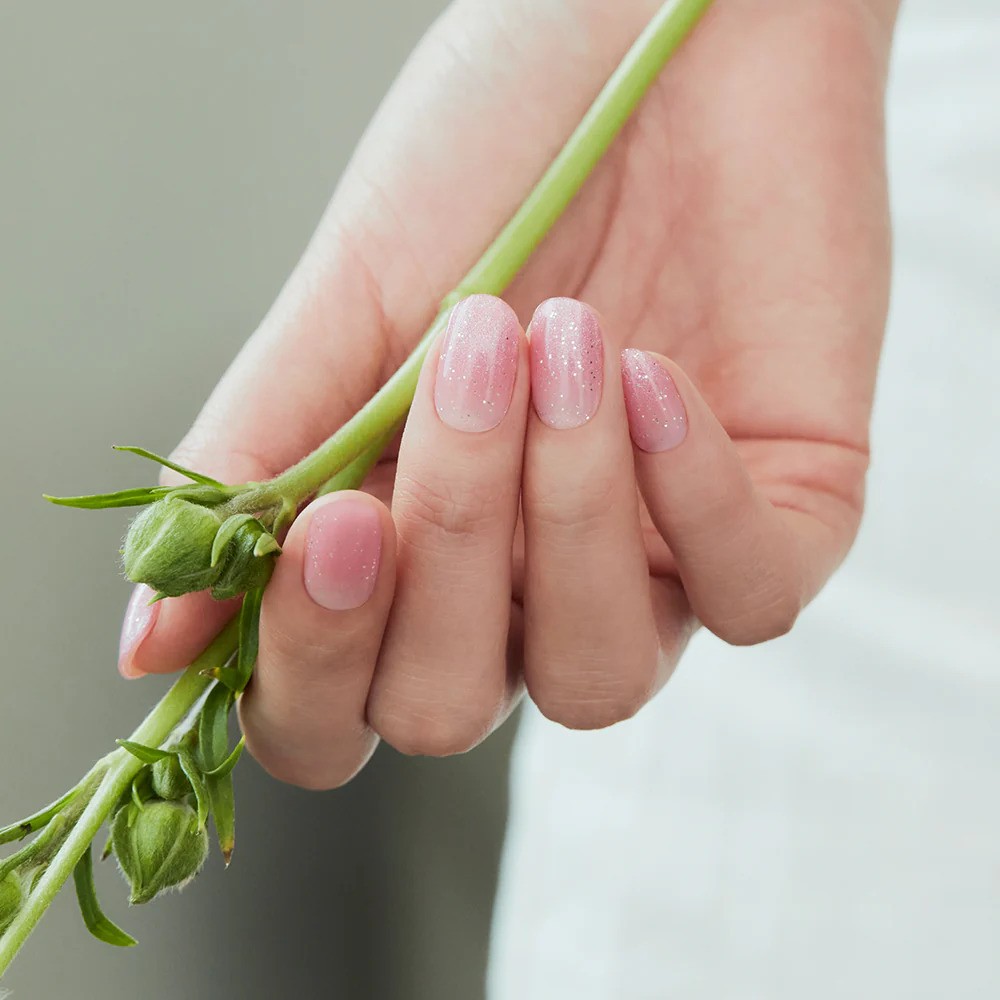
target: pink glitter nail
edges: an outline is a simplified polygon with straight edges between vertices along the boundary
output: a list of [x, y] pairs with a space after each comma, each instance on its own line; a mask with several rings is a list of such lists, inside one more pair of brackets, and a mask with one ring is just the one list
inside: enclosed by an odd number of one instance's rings
[[500, 299], [486, 295], [474, 295], [460, 302], [453, 310], [440, 353], [434, 391], [435, 409], [444, 423], [455, 429], [468, 432], [485, 432], [497, 426], [506, 414], [511, 402], [517, 372], [520, 328], [514, 311]]
[[604, 349], [600, 324], [594, 311], [579, 301], [567, 298], [555, 298], [542, 303], [536, 311], [529, 328], [531, 351], [532, 397], [536, 413], [547, 426], [559, 430], [576, 428], [588, 422], [596, 413], [602, 397], [604, 370]]
[[671, 450], [683, 442], [687, 434], [688, 420], [683, 401], [672, 377], [659, 361], [648, 353], [628, 348], [621, 354], [625, 401], [632, 438], [637, 447], [646, 452], [655, 453]]

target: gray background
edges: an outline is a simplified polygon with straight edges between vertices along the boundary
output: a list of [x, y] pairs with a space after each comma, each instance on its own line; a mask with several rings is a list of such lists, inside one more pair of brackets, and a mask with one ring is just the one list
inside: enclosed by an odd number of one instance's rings
[[[0, 608], [3, 655], [0, 694], [0, 819], [11, 821], [57, 794], [138, 720], [164, 685], [157, 678], [126, 684], [114, 672], [118, 626], [128, 590], [117, 574], [115, 554], [125, 521], [122, 515], [58, 510], [39, 501], [41, 492], [90, 492], [143, 483], [153, 471], [134, 458], [113, 455], [110, 443], [139, 443], [165, 453], [179, 439], [218, 376], [267, 308], [306, 242], [359, 135], [406, 54], [444, 3], [440, 0], [368, 0], [364, 3], [62, 3], [7, 3], [0, 7], [0, 435], [5, 523]], [[466, 758], [430, 764], [381, 752], [362, 777], [343, 791], [319, 797], [277, 785], [248, 762], [237, 774], [239, 849], [229, 873], [214, 856], [206, 874], [184, 894], [126, 912], [123, 886], [113, 871], [99, 872], [106, 909], [141, 940], [140, 948], [120, 952], [90, 940], [79, 921], [71, 891], [63, 895], [3, 983], [18, 998], [128, 998], [177, 998], [328, 996], [473, 1000], [480, 992], [492, 891], [504, 817], [507, 734]]]

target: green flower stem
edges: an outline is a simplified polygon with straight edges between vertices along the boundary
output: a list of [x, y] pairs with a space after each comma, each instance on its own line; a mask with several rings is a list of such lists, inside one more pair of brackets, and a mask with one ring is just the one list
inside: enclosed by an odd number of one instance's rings
[[[667, 0], [617, 68], [567, 143], [509, 223], [454, 290], [408, 359], [369, 403], [313, 453], [270, 482], [257, 485], [236, 498], [243, 511], [298, 504], [329, 485], [344, 487], [355, 484], [375, 462], [411, 406], [421, 366], [430, 348], [446, 326], [450, 310], [457, 301], [473, 293], [502, 294], [582, 186], [662, 68], [713, 0]], [[5, 970], [73, 869], [143, 764], [122, 749], [100, 762], [107, 767], [104, 777], [12, 924], [0, 939], [0, 974]], [[211, 682], [202, 672], [223, 667], [237, 647], [237, 622], [230, 624], [173, 686], [131, 737], [134, 742], [160, 746], [196, 707]]]
[[502, 294], [576, 195], [661, 70], [710, 5], [713, 0], [668, 0], [659, 10], [612, 75], [570, 138], [511, 220], [477, 262], [444, 301], [441, 310], [408, 359], [368, 404], [314, 452], [265, 486], [272, 497], [283, 496], [298, 504], [321, 489], [325, 483], [370, 447], [373, 442], [403, 420], [411, 404], [424, 357], [445, 327], [452, 305], [472, 293]]
[[[14, 920], [0, 938], [0, 975], [5, 971], [62, 886], [72, 875], [77, 863], [144, 764], [125, 750], [117, 750], [105, 757], [96, 767], [106, 767], [103, 778]], [[202, 672], [224, 665], [236, 650], [237, 622], [231, 622], [205, 651], [179, 678], [130, 737], [133, 742], [159, 747], [187, 719], [213, 681]]]
[[401, 425], [393, 425], [390, 429], [375, 439], [367, 449], [327, 481], [317, 492], [321, 496], [337, 491], [358, 489], [364, 482], [381, 457], [385, 449], [397, 434]]

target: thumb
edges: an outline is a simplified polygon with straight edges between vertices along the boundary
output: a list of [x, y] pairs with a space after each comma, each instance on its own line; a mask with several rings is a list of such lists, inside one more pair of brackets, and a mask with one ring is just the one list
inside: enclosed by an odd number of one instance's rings
[[[377, 306], [369, 299], [349, 260], [341, 259], [333, 248], [315, 246], [290, 279], [268, 316], [231, 365], [173, 455], [179, 463], [230, 484], [271, 478], [304, 456], [336, 430], [375, 391], [387, 366], [383, 355]], [[206, 591], [149, 603], [154, 594], [145, 584], [134, 589], [123, 620], [118, 669], [125, 678], [180, 670], [196, 658], [239, 607], [239, 600], [217, 602]], [[170, 486], [186, 480], [165, 469], [160, 482]], [[353, 335], [349, 339], [334, 332], [347, 330]], [[328, 294], [337, 307], [329, 308]]]

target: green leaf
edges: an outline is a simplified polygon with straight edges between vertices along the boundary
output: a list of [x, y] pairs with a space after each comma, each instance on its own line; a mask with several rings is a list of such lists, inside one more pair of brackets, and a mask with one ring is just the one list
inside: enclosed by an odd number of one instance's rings
[[241, 694], [248, 684], [258, 657], [260, 615], [264, 588], [255, 588], [244, 595], [239, 621], [239, 643], [235, 666], [231, 664], [211, 670], [211, 675], [234, 694]]
[[151, 764], [170, 756], [177, 752], [174, 750], [166, 750], [151, 747], [128, 740], [119, 740], [115, 742], [132, 755], [145, 764]]
[[134, 454], [140, 457], [147, 459], [179, 473], [197, 483], [221, 488], [225, 485], [217, 480], [184, 467], [172, 461], [146, 449], [134, 446], [114, 446], [114, 450]]
[[169, 491], [167, 497], [171, 499], [181, 499], [188, 500], [201, 506], [210, 507], [216, 506], [224, 502], [240, 491], [224, 487], [194, 484], [195, 485], [177, 487]]
[[47, 825], [57, 813], [77, 795], [80, 789], [76, 787], [57, 800], [36, 813], [16, 823], [0, 829], [0, 845], [22, 839], [31, 833], [41, 829]]
[[136, 946], [137, 941], [112, 922], [103, 912], [97, 897], [93, 874], [92, 850], [89, 845], [74, 869], [74, 880], [78, 902], [85, 925], [92, 935], [103, 942], [120, 947]]
[[228, 714], [233, 702], [232, 692], [220, 682], [209, 693], [202, 708], [199, 719], [198, 754], [198, 763], [203, 772], [214, 770], [223, 762], [227, 755], [228, 739]]
[[234, 793], [231, 772], [223, 775], [206, 776], [206, 783], [211, 803], [211, 809], [220, 847], [226, 866], [230, 864], [235, 842], [235, 808]]
[[197, 806], [198, 824], [200, 830], [205, 828], [211, 806], [211, 802], [204, 778], [191, 751], [182, 748], [177, 755], [182, 769], [191, 784], [195, 794]]
[[249, 681], [258, 657], [260, 618], [264, 588], [256, 588], [245, 595], [242, 603], [239, 624], [239, 644], [237, 660], [237, 671], [242, 681], [240, 691], [244, 689]]
[[215, 537], [212, 548], [210, 566], [215, 567], [218, 563], [226, 546], [233, 538], [241, 526], [256, 519], [251, 513], [233, 514], [222, 523]]
[[273, 535], [267, 532], [265, 532], [258, 537], [254, 547], [253, 554], [256, 558], [261, 558], [268, 555], [281, 552], [281, 546]]
[[131, 797], [138, 810], [142, 810], [144, 807], [144, 800], [142, 796], [142, 789], [138, 777], [131, 783]]
[[239, 760], [245, 748], [245, 736], [241, 736], [240, 740], [226, 759], [218, 768], [206, 773], [205, 778], [216, 777], [224, 777], [232, 772]]
[[222, 683], [217, 683], [209, 693], [202, 708], [199, 720], [198, 750], [196, 762], [203, 776], [211, 811], [224, 860], [228, 866], [234, 847], [235, 806], [231, 772], [232, 768], [227, 771], [225, 767], [231, 754], [227, 754], [228, 736], [228, 714], [234, 700], [233, 693]]
[[56, 505], [81, 509], [105, 509], [144, 506], [153, 503], [162, 498], [169, 492], [169, 488], [153, 487], [151, 488], [138, 488], [104, 494], [64, 497], [59, 497], [43, 494], [44, 499]]

